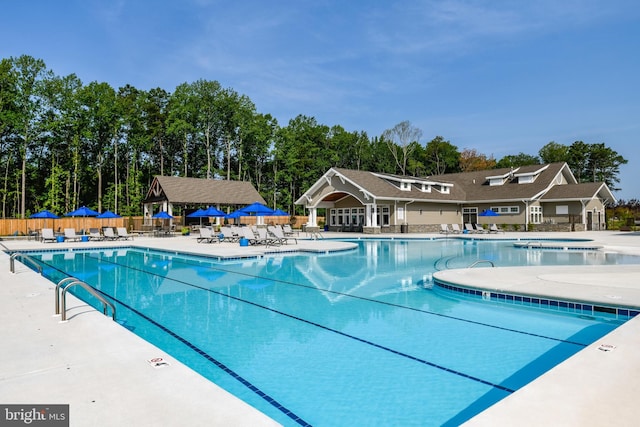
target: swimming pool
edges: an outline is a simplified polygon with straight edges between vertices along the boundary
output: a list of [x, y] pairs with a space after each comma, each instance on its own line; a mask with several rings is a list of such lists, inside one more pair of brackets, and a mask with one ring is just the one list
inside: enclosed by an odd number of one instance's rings
[[[611, 316], [588, 317], [495, 303], [428, 286], [430, 274], [442, 268], [466, 267], [478, 259], [489, 259], [497, 265], [603, 264], [638, 263], [638, 258], [593, 252], [532, 251], [512, 248], [512, 242], [361, 240], [356, 251], [321, 255], [290, 254], [228, 261], [135, 248], [29, 253], [46, 264], [45, 274], [55, 281], [72, 274], [117, 301], [118, 320], [125, 326], [284, 425], [456, 425], [488, 407], [624, 322]], [[78, 289], [79, 296], [93, 300]]]

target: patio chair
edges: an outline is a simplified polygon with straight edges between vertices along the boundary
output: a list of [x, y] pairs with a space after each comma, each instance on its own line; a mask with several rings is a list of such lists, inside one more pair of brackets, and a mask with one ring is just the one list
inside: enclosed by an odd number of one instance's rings
[[81, 240], [81, 236], [77, 234], [76, 233], [75, 229], [71, 228], [65, 228], [64, 230], [64, 234], [65, 240], [74, 241], [79, 241]]
[[128, 232], [125, 227], [117, 227], [116, 230], [116, 235], [117, 239], [128, 240], [130, 239], [133, 240], [133, 235], [128, 233]]
[[263, 244], [267, 246], [272, 245], [279, 245], [283, 243], [280, 240], [274, 236], [270, 236], [268, 230], [262, 227], [258, 227], [255, 231], [258, 237], [257, 244]]
[[115, 240], [119, 237], [115, 235], [115, 234], [112, 227], [104, 227], [103, 229], [103, 233], [104, 239], [109, 240]]
[[221, 226], [220, 231], [220, 232], [223, 236], [223, 241], [231, 242], [233, 243], [238, 242], [241, 236], [237, 230], [237, 227], [223, 226]]
[[270, 232], [280, 244], [288, 244], [289, 241], [294, 241], [295, 244], [297, 244], [297, 239], [294, 237], [285, 235], [283, 229], [279, 226], [268, 226], [267, 228], [268, 232]]
[[476, 232], [479, 233], [485, 233], [487, 232], [483, 227], [482, 225], [476, 223], [475, 226]]
[[295, 230], [293, 230], [290, 224], [284, 224], [282, 227], [283, 231], [285, 236], [293, 236], [294, 234], [297, 236], [299, 235], [299, 231]]
[[476, 230], [471, 223], [465, 223], [464, 226], [464, 230], [469, 233], [475, 233], [476, 231]]
[[94, 241], [92, 240], [100, 241], [104, 240], [104, 236], [101, 234], [99, 229], [97, 228], [90, 228], [89, 231], [89, 240]]
[[451, 225], [451, 226], [453, 233], [461, 233], [461, 230], [458, 224], [456, 223], [452, 224]]
[[200, 243], [204, 242], [207, 243], [221, 242], [223, 240], [218, 236], [220, 235], [215, 234], [213, 230], [209, 228], [203, 227], [199, 229], [199, 237], [197, 238], [197, 242]]
[[448, 224], [441, 224], [440, 227], [440, 233], [445, 233], [443, 234], [449, 233], [451, 232], [448, 226]]
[[57, 240], [54, 234], [54, 233], [53, 229], [49, 228], [43, 228], [41, 234], [41, 240], [43, 243], [50, 242], [56, 242]]
[[495, 224], [491, 224], [489, 228], [489, 233], [504, 233], [504, 231]]

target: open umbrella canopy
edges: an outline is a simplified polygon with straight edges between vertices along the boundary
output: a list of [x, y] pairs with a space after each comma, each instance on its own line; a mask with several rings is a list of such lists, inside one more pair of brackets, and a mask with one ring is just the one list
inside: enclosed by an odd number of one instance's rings
[[225, 218], [232, 219], [240, 218], [240, 217], [244, 216], [248, 216], [248, 214], [240, 210], [238, 210], [225, 215]]
[[206, 217], [224, 217], [226, 214], [223, 212], [212, 206], [203, 211], [203, 216]]
[[121, 218], [121, 216], [109, 210], [107, 210], [102, 213], [96, 216], [96, 218], [105, 219], [117, 218]]
[[50, 219], [57, 219], [60, 217], [55, 214], [47, 210], [44, 210], [37, 213], [31, 215], [30, 218]]
[[200, 218], [204, 217], [203, 213], [206, 211], [200, 207], [199, 209], [187, 215], [187, 217], [192, 218]]
[[482, 216], [498, 216], [500, 215], [496, 212], [490, 209], [486, 209], [479, 214], [477, 215]]
[[161, 211], [153, 215], [153, 218], [166, 219], [171, 219], [174, 217], [165, 211]]
[[289, 216], [289, 214], [288, 213], [283, 211], [280, 209], [275, 209], [271, 214], [271, 216]]
[[76, 217], [97, 216], [100, 214], [100, 213], [89, 208], [85, 206], [82, 206], [74, 211], [67, 213], [66, 216]]
[[272, 215], [273, 210], [266, 206], [258, 202], [252, 204], [244, 207], [239, 210], [248, 214], [253, 214], [257, 216], [264, 215]]

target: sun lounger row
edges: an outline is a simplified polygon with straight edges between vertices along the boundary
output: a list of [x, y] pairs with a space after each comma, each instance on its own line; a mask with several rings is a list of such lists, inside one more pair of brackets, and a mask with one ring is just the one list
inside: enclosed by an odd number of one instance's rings
[[[504, 231], [499, 228], [496, 224], [490, 224], [487, 230], [481, 224], [464, 223], [464, 232], [469, 233], [499, 233]], [[440, 233], [447, 234], [458, 234], [463, 232], [458, 224], [441, 224], [441, 228]]]
[[[62, 235], [65, 241], [81, 241], [83, 237], [87, 237], [90, 240], [96, 240], [100, 241], [105, 240], [126, 240], [133, 239], [133, 235], [128, 233], [125, 227], [117, 227], [115, 233], [113, 227], [104, 227], [102, 234], [98, 228], [91, 228], [88, 234], [77, 234], [75, 229], [69, 228], [64, 229]], [[43, 228], [41, 235], [41, 242], [55, 242], [59, 239], [51, 228]]]

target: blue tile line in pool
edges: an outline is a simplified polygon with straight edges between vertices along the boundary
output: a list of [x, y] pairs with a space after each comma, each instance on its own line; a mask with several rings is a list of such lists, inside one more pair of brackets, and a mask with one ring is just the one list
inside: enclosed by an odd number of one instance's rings
[[625, 307], [609, 306], [590, 303], [558, 300], [547, 298], [505, 293], [491, 291], [452, 285], [435, 280], [433, 285], [447, 290], [464, 294], [473, 297], [477, 297], [487, 301], [507, 303], [557, 311], [592, 316], [598, 313], [606, 313], [611, 314], [622, 320], [627, 320], [640, 314], [640, 309], [636, 309]]

